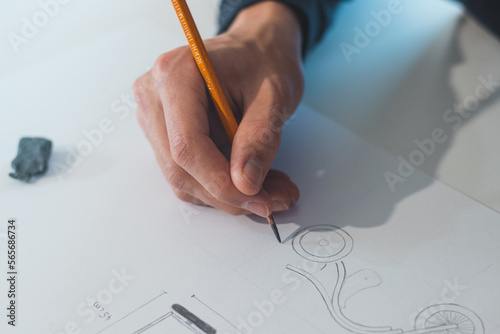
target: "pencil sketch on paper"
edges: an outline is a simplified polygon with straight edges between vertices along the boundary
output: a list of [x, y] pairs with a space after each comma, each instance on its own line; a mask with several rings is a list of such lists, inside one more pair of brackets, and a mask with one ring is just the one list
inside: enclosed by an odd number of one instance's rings
[[178, 325], [178, 330], [182, 330], [182, 326], [190, 330], [195, 333], [206, 334], [215, 334], [216, 330], [211, 326], [182, 306], [178, 304], [172, 304], [172, 311], [169, 312], [154, 320], [143, 327], [133, 332], [133, 334], [138, 334], [146, 332], [154, 326], [161, 325], [161, 322], [170, 319], [174, 319]]
[[343, 310], [346, 306], [347, 300], [355, 294], [363, 290], [383, 284], [382, 278], [375, 272], [371, 270], [361, 270], [348, 276], [345, 263], [341, 260], [351, 252], [354, 244], [353, 239], [347, 232], [334, 225], [315, 225], [300, 230], [293, 236], [292, 245], [295, 252], [306, 260], [333, 266], [333, 270], [336, 274], [336, 281], [332, 292], [328, 292], [323, 283], [316, 277], [312, 273], [289, 264], [285, 268], [298, 274], [310, 282], [317, 290], [334, 321], [340, 326], [353, 333], [366, 334], [375, 333], [400, 334], [404, 333], [413, 334], [436, 333], [459, 334], [484, 334], [484, 327], [482, 321], [474, 312], [462, 306], [454, 304], [443, 304], [433, 305], [420, 312], [416, 317], [414, 329], [408, 330], [394, 329], [390, 326], [370, 326], [357, 323], [344, 315]]
[[231, 327], [237, 328], [225, 318], [194, 295], [191, 296], [191, 301], [201, 306], [203, 310], [207, 310], [211, 315], [205, 314], [203, 318], [195, 314], [187, 308], [177, 303], [172, 304], [166, 297], [167, 293], [164, 292], [133, 310], [109, 326], [96, 333], [130, 333], [134, 334], [173, 333], [217, 334], [217, 331], [214, 326], [204, 319], [205, 315], [212, 320], [217, 317]]

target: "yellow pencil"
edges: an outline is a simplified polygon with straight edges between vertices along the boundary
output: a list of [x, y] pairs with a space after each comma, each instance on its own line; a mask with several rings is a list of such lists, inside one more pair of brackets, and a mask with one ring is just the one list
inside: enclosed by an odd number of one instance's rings
[[[206, 49], [197, 29], [196, 25], [185, 0], [171, 0], [191, 50], [200, 72], [205, 82], [210, 93], [216, 109], [231, 143], [232, 143], [238, 127], [237, 123], [224, 93], [215, 72], [207, 53]], [[281, 239], [272, 215], [266, 218], [267, 219], [277, 239], [281, 244]]]

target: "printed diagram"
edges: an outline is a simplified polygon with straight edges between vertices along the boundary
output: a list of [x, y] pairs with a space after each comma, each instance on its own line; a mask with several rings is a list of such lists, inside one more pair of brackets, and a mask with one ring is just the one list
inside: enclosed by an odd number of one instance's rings
[[436, 333], [457, 334], [484, 334], [484, 327], [482, 321], [474, 312], [462, 306], [454, 304], [442, 304], [430, 306], [416, 316], [414, 329], [406, 331], [402, 329], [394, 329], [390, 326], [378, 327], [369, 326], [357, 323], [344, 316], [342, 309], [345, 308], [346, 301], [353, 295], [365, 289], [382, 285], [382, 280], [378, 274], [370, 270], [361, 270], [348, 277], [345, 263], [341, 260], [351, 252], [354, 244], [352, 237], [346, 232], [340, 228], [332, 225], [316, 225], [299, 230], [293, 237], [292, 246], [296, 253], [307, 260], [328, 265], [335, 266], [334, 270], [337, 274], [336, 280], [332, 293], [328, 292], [324, 285], [319, 279], [309, 272], [288, 264], [286, 268], [298, 274], [307, 280], [316, 288], [324, 302], [332, 318], [341, 326], [350, 332], [362, 334], [377, 333], [400, 334], [404, 333], [411, 334]]
[[[114, 323], [96, 333], [97, 334], [123, 333], [140, 334], [173, 333], [216, 334], [215, 323], [227, 332], [227, 327], [234, 327], [230, 330], [233, 332], [235, 327], [226, 319], [205, 304], [194, 295], [186, 302], [189, 303], [189, 309], [177, 303], [172, 303], [168, 297], [166, 291], [124, 316]], [[196, 310], [196, 315], [192, 310]], [[201, 318], [198, 314], [202, 314]]]

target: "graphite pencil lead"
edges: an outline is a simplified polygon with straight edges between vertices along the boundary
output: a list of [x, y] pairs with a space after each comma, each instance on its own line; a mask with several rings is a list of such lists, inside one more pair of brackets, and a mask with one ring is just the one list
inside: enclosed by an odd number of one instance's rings
[[274, 219], [271, 214], [271, 216], [267, 217], [267, 219], [274, 233], [274, 234], [279, 242], [280, 243], [281, 243], [281, 239], [276, 225]]

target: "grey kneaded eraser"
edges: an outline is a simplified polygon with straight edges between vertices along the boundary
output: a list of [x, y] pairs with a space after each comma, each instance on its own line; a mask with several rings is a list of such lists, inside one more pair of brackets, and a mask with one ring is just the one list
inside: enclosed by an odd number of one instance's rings
[[8, 175], [14, 178], [28, 183], [32, 177], [35, 176], [44, 174], [48, 168], [48, 161], [51, 153], [52, 145], [52, 141], [42, 138], [32, 138], [24, 137], [20, 139], [17, 155], [11, 164], [11, 165], [15, 172]]

